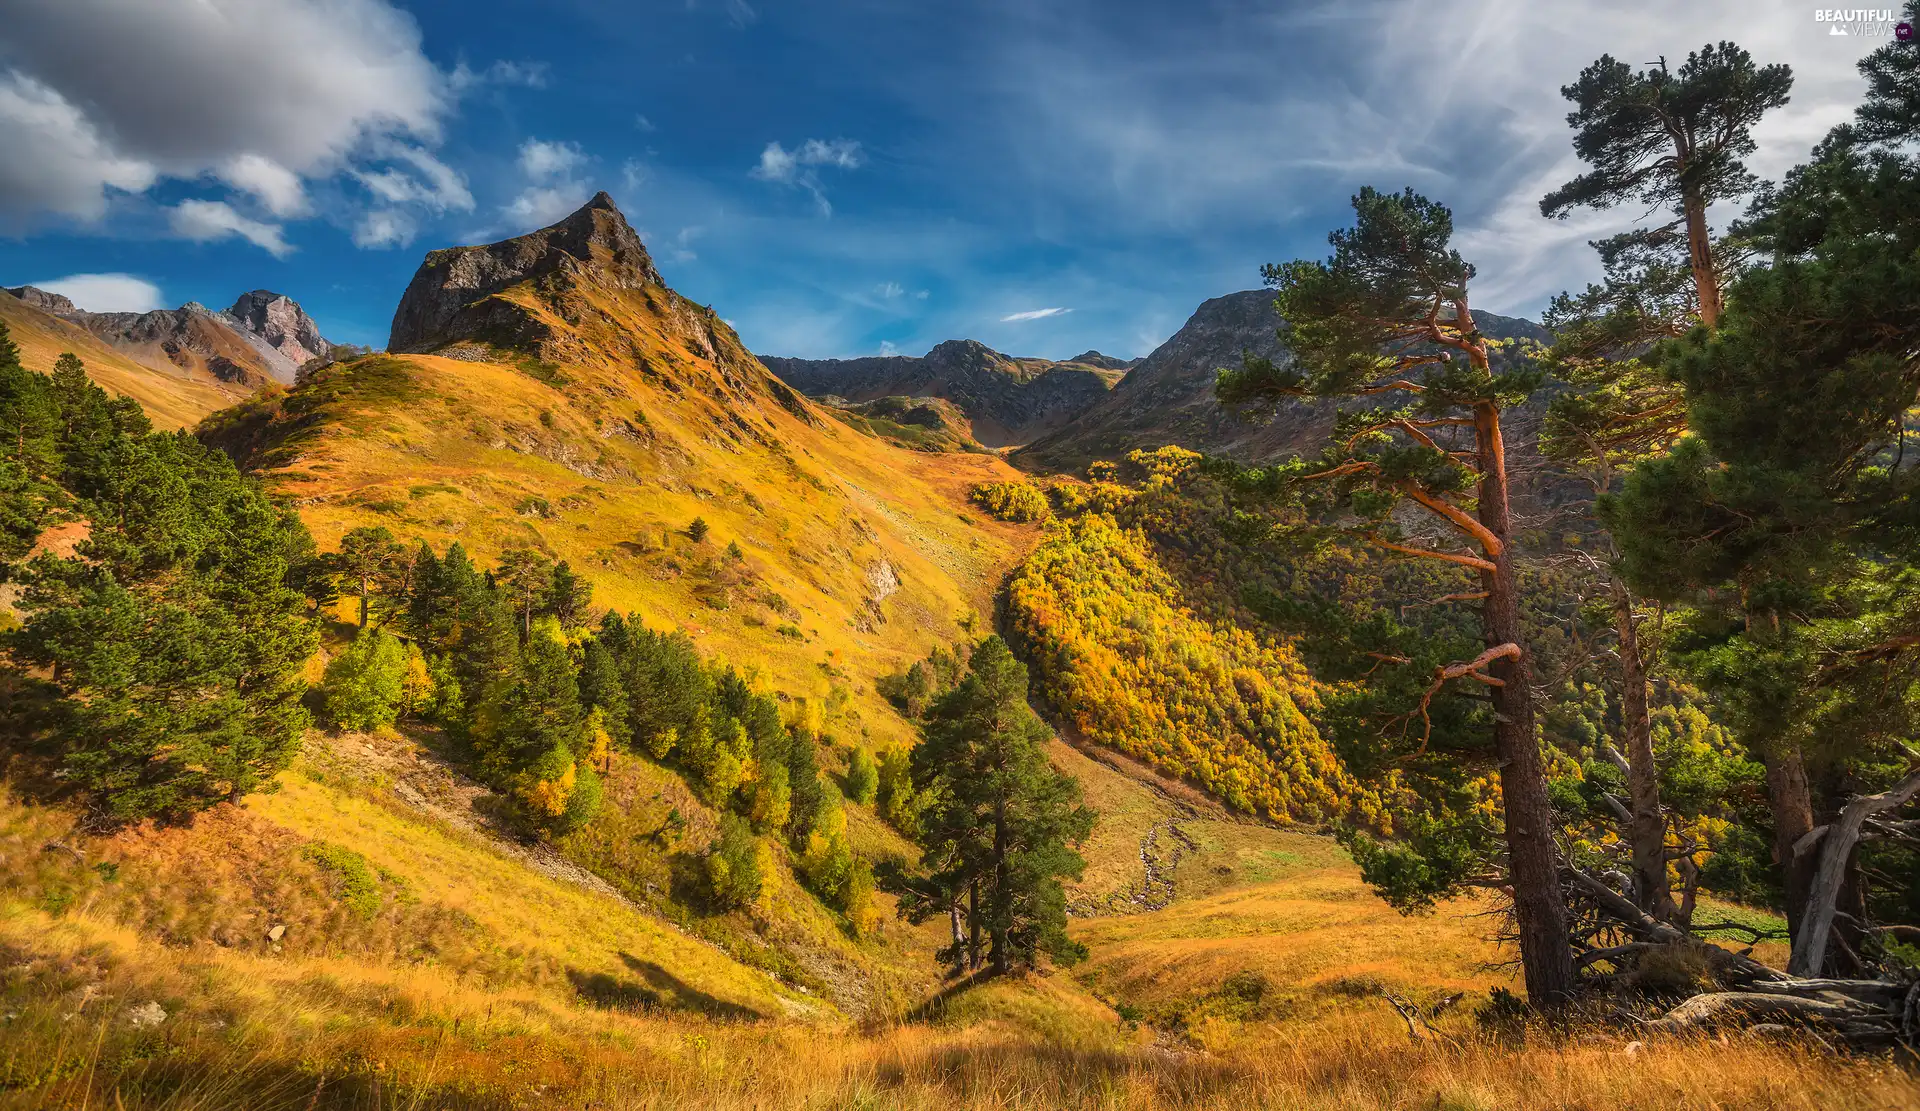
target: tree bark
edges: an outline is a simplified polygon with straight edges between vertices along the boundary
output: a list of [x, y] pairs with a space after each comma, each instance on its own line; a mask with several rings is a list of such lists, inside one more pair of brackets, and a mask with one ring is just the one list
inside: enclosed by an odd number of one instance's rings
[[1658, 770], [1652, 742], [1646, 675], [1638, 641], [1633, 598], [1625, 583], [1615, 576], [1611, 586], [1621, 666], [1622, 716], [1627, 752], [1631, 818], [1629, 832], [1637, 904], [1658, 920], [1669, 921], [1674, 914], [1665, 849], [1665, 820], [1660, 801]]
[[1707, 223], [1705, 202], [1690, 190], [1683, 198], [1682, 206], [1688, 238], [1690, 265], [1697, 296], [1700, 320], [1710, 329], [1715, 328], [1722, 309], [1721, 293], [1712, 258], [1710, 231]]
[[1004, 800], [995, 805], [994, 860], [994, 879], [991, 903], [990, 944], [989, 960], [996, 975], [1004, 975], [1009, 972], [1011, 961], [1009, 937], [1009, 922], [1011, 914], [1007, 856], [1009, 835]]
[[970, 881], [968, 899], [968, 930], [967, 963], [970, 971], [977, 970], [982, 962], [979, 898], [979, 881], [977, 876]]
[[370, 585], [367, 576], [363, 575], [360, 580], [359, 601], [359, 628], [363, 630], [368, 627], [369, 615], [369, 597]]
[[[1566, 911], [1559, 882], [1553, 817], [1533, 719], [1529, 656], [1522, 651], [1502, 656], [1489, 664], [1489, 674], [1501, 684], [1490, 688], [1495, 715], [1494, 740], [1499, 761], [1506, 826], [1508, 862], [1524, 977], [1529, 999], [1537, 1008], [1556, 1009], [1571, 1001], [1575, 982]], [[1518, 588], [1515, 580], [1508, 482], [1499, 412], [1493, 401], [1480, 402], [1474, 409], [1480, 476], [1478, 495], [1480, 521], [1501, 543], [1494, 570], [1481, 572], [1486, 598], [1481, 616], [1488, 646], [1523, 645]]]
[[[1874, 814], [1902, 806], [1920, 793], [1920, 771], [1915, 771], [1890, 790], [1875, 795], [1855, 796], [1846, 803], [1837, 819], [1826, 827], [1820, 840], [1818, 869], [1807, 884], [1798, 930], [1793, 933], [1789, 972], [1797, 977], [1818, 975], [1826, 962], [1828, 943], [1846, 874], [1866, 819]], [[1805, 853], [1795, 854], [1790, 845], [1788, 860], [1813, 858], [1812, 845]], [[1802, 870], [1794, 866], [1789, 872]]]
[[1797, 855], [1794, 846], [1814, 828], [1811, 796], [1798, 744], [1777, 746], [1764, 754], [1769, 805], [1775, 828], [1775, 858], [1782, 872], [1786, 899], [1786, 915], [1795, 953], [1800, 949], [1799, 936], [1803, 923], [1811, 877], [1812, 854]]

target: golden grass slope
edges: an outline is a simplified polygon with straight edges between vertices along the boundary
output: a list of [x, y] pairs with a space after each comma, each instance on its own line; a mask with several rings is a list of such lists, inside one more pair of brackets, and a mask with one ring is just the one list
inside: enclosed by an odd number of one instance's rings
[[221, 382], [209, 376], [159, 370], [119, 352], [80, 327], [39, 310], [4, 292], [0, 292], [0, 315], [20, 349], [22, 364], [32, 370], [48, 374], [61, 353], [73, 353], [82, 360], [91, 379], [106, 391], [138, 401], [157, 428], [168, 429], [189, 428], [209, 414], [243, 399], [251, 390]]

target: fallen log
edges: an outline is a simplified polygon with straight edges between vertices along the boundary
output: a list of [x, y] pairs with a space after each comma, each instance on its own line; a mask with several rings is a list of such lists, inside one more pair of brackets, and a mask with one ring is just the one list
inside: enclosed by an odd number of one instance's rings
[[1789, 1020], [1802, 1024], [1819, 1023], [1839, 1028], [1851, 1022], [1872, 1017], [1875, 1013], [1868, 1005], [1773, 992], [1715, 992], [1695, 996], [1676, 1006], [1664, 1016], [1646, 1024], [1649, 1029], [1675, 1031], [1740, 1022]]

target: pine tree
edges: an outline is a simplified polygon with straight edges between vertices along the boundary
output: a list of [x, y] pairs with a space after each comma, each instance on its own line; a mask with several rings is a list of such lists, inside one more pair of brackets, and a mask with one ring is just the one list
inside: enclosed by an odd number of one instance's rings
[[[1079, 784], [1049, 767], [1044, 747], [1051, 734], [1027, 706], [1027, 672], [998, 637], [989, 637], [974, 651], [968, 676], [929, 711], [925, 741], [913, 753], [914, 778], [931, 800], [923, 814], [919, 842], [934, 865], [931, 886], [956, 905], [963, 892], [973, 893], [969, 925], [987, 935], [988, 961], [996, 973], [1006, 974], [1016, 961], [1032, 963], [1042, 951], [1061, 961], [1075, 960], [1084, 951], [1066, 935], [1063, 878], [1078, 878], [1085, 863], [1071, 847], [1090, 835], [1096, 815], [1080, 803]], [[927, 914], [924, 902], [909, 913]]]
[[[599, 711], [601, 724], [617, 747], [628, 748], [633, 739], [628, 723], [630, 699], [621, 677], [620, 667], [614, 651], [600, 636], [586, 642], [582, 652], [580, 672], [580, 700], [584, 708]], [[603, 637], [608, 626], [602, 625]]]
[[344, 535], [334, 561], [339, 574], [354, 585], [359, 600], [358, 623], [361, 630], [368, 627], [370, 609], [370, 598], [375, 589], [389, 581], [397, 565], [406, 558], [405, 549], [396, 541], [389, 530], [381, 526], [362, 526], [351, 530]]
[[697, 543], [704, 541], [710, 530], [710, 526], [701, 517], [697, 517], [688, 525], [687, 533], [690, 539]]
[[567, 561], [562, 560], [553, 567], [545, 598], [540, 611], [556, 618], [563, 629], [570, 630], [584, 627], [588, 621], [593, 592], [592, 583], [574, 572]]
[[520, 618], [522, 641], [531, 638], [534, 618], [548, 600], [554, 581], [554, 566], [548, 558], [536, 551], [526, 548], [511, 548], [502, 552], [494, 576], [499, 589]]
[[[1485, 648], [1477, 657], [1439, 668], [1417, 714], [1450, 682], [1469, 679], [1489, 689], [1506, 824], [1507, 861], [1528, 994], [1538, 1007], [1559, 1007], [1572, 997], [1574, 977], [1567, 916], [1559, 886], [1555, 826], [1535, 730], [1530, 686], [1531, 662], [1522, 632], [1502, 411], [1525, 399], [1537, 385], [1537, 374], [1527, 370], [1493, 373], [1492, 345], [1473, 319], [1467, 288], [1476, 271], [1451, 246], [1451, 211], [1412, 192], [1385, 195], [1366, 187], [1354, 199], [1356, 224], [1329, 236], [1335, 252], [1326, 262], [1301, 260], [1265, 269], [1295, 362], [1286, 367], [1251, 356], [1240, 370], [1221, 371], [1217, 391], [1223, 402], [1271, 404], [1301, 395], [1345, 399], [1332, 444], [1315, 468], [1291, 471], [1292, 484], [1322, 483], [1371, 543], [1390, 551], [1475, 569]], [[1424, 509], [1423, 519], [1472, 548], [1468, 553], [1439, 548], [1400, 533], [1396, 509]], [[1380, 404], [1388, 396], [1410, 399], [1398, 407]]]
[[1756, 149], [1750, 131], [1767, 110], [1786, 104], [1793, 77], [1785, 65], [1755, 66], [1746, 51], [1724, 41], [1692, 53], [1676, 73], [1669, 73], [1663, 59], [1658, 69], [1640, 72], [1610, 56], [1602, 56], [1561, 92], [1578, 107], [1567, 119], [1576, 130], [1575, 149], [1593, 168], [1542, 199], [1541, 214], [1555, 218], [1582, 206], [1609, 207], [1629, 200], [1672, 208], [1677, 222], [1647, 235], [1654, 238], [1676, 227], [1683, 228], [1700, 320], [1714, 328], [1723, 309], [1722, 285], [1725, 278], [1709, 248], [1708, 208], [1716, 201], [1743, 196], [1757, 184], [1742, 160]]
[[1694, 332], [1659, 351], [1662, 368], [1686, 388], [1692, 436], [1633, 472], [1620, 495], [1600, 506], [1623, 551], [1623, 569], [1639, 590], [1699, 607], [1684, 657], [1747, 747], [1766, 764], [1775, 848], [1794, 945], [1789, 970], [1804, 975], [1854, 963], [1858, 945], [1828, 943], [1860, 923], [1836, 925], [1834, 901], [1841, 887], [1867, 888], [1856, 850], [1831, 822], [1820, 852], [1803, 851], [1837, 801], [1823, 784], [1854, 783], [1866, 790], [1900, 778], [1904, 741], [1918, 724], [1908, 719], [1910, 618], [1920, 612], [1909, 571], [1920, 552], [1911, 527], [1912, 469], [1905, 466], [1906, 414], [1920, 396], [1920, 326], [1910, 308], [1920, 296], [1920, 163], [1901, 143], [1902, 93], [1873, 79], [1908, 67], [1902, 44], [1891, 44], [1863, 62], [1872, 89], [1854, 124], [1840, 128], [1781, 187], [1764, 194], [1746, 231], [1772, 262], [1741, 274], [1717, 332]]

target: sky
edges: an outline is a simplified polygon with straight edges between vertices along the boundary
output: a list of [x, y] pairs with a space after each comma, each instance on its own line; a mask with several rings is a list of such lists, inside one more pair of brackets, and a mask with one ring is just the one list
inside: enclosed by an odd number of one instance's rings
[[1454, 208], [1457, 244], [1479, 268], [1475, 307], [1533, 317], [1553, 294], [1598, 277], [1588, 241], [1647, 217], [1628, 208], [1543, 220], [1538, 198], [1579, 172], [1560, 88], [1603, 52], [1638, 65], [1728, 39], [1795, 72], [1793, 101], [1761, 122], [1753, 170], [1777, 178], [1852, 110], [1863, 87], [1854, 63], [1886, 38], [1832, 33], [1813, 6], [1762, 0], [1343, 0], [949, 0], [940, 4], [879, 0], [0, 0], [0, 287], [32, 283], [69, 293], [83, 309], [129, 311], [199, 301], [218, 310], [255, 287], [292, 295], [334, 340], [383, 347], [395, 304], [427, 250], [518, 235], [555, 221], [604, 188], [630, 217], [673, 288], [718, 310], [760, 354], [821, 358], [922, 352], [946, 338], [974, 338], [1014, 355], [1062, 358], [1092, 348], [1125, 358], [1147, 354], [1209, 297], [1259, 286], [1261, 264], [1321, 255], [1358, 187], [1413, 188]]

